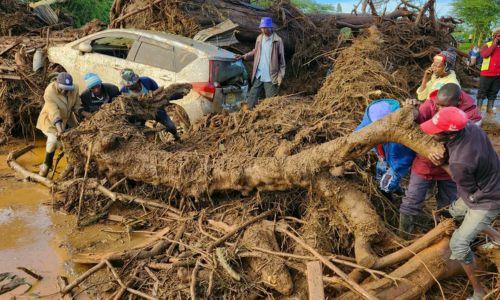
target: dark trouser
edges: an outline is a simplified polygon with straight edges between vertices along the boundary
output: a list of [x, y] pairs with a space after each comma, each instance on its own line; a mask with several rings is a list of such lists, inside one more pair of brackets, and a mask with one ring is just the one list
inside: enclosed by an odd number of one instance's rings
[[165, 126], [167, 131], [171, 133], [172, 135], [177, 136], [177, 130], [175, 125], [170, 118], [164, 109], [160, 108], [161, 109], [158, 109], [156, 114], [156, 118], [155, 120]]
[[278, 95], [279, 87], [277, 84], [273, 84], [272, 82], [261, 82], [259, 78], [255, 78], [247, 99], [247, 103], [249, 107], [249, 108], [253, 108], [257, 103], [259, 97], [263, 89], [265, 92], [265, 97], [267, 98], [274, 97]]
[[427, 192], [434, 184], [437, 184], [438, 191], [437, 198], [437, 208], [439, 209], [449, 205], [457, 199], [457, 188], [455, 183], [451, 180], [427, 180], [423, 177], [412, 172], [410, 177], [410, 181], [405, 195], [403, 198], [400, 208], [400, 212], [407, 215], [415, 216], [421, 214]]
[[480, 85], [477, 98], [477, 106], [479, 110], [481, 110], [484, 99], [488, 99], [487, 106], [487, 111], [492, 112], [493, 110], [494, 102], [500, 89], [500, 76], [480, 76]]

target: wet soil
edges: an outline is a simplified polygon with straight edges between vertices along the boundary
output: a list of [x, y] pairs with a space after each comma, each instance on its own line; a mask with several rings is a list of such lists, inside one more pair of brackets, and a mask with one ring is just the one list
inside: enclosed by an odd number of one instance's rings
[[[132, 235], [130, 242], [127, 234], [109, 233], [124, 231], [122, 226], [110, 224], [105, 225], [99, 224], [81, 229], [77, 229], [75, 216], [52, 210], [52, 197], [49, 190], [40, 185], [20, 180], [12, 170], [6, 165], [6, 159], [9, 152], [27, 145], [25, 141], [12, 141], [9, 145], [0, 147], [0, 273], [9, 272], [24, 278], [34, 286], [26, 293], [27, 287], [21, 286], [7, 294], [0, 295], [0, 299], [8, 299], [13, 296], [29, 299], [33, 296], [49, 296], [45, 299], [57, 299], [57, 276], [61, 275], [73, 278], [89, 267], [84, 265], [76, 265], [71, 262], [71, 254], [82, 251], [116, 251], [125, 249], [143, 240], [144, 236]], [[29, 170], [36, 171], [44, 158], [44, 142], [37, 142], [34, 151], [21, 157], [18, 162]], [[37, 281], [16, 268], [25, 267], [44, 277], [41, 281]], [[64, 158], [58, 167], [59, 173], [64, 167], [66, 163]], [[85, 299], [89, 297], [80, 295], [77, 299]]]

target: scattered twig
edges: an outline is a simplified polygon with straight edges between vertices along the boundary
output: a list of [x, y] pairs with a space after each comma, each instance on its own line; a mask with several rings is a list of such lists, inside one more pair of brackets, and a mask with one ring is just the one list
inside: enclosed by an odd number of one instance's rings
[[43, 278], [44, 277], [40, 275], [31, 270], [24, 267], [18, 267], [16, 268], [23, 271], [32, 277], [38, 280], [42, 280]]
[[215, 250], [218, 261], [222, 264], [221, 265], [234, 280], [239, 281], [241, 280], [241, 276], [233, 269], [225, 258], [224, 256], [224, 252], [225, 248], [220, 247]]
[[106, 260], [102, 260], [101, 262], [82, 274], [78, 277], [70, 284], [64, 287], [64, 288], [61, 292], [62, 296], [70, 292], [71, 291], [82, 282], [88, 278], [90, 276], [101, 269], [106, 266]]
[[92, 155], [93, 142], [91, 142], [88, 151], [86, 165], [85, 163], [84, 175], [80, 193], [78, 205], [77, 218], [77, 223], [79, 223], [80, 219], [82, 205], [84, 193], [85, 192], [86, 182], [90, 163], [91, 153]]

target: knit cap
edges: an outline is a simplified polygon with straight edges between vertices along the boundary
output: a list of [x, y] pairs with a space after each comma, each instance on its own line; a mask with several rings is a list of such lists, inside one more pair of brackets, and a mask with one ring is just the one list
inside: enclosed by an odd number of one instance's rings
[[94, 73], [87, 73], [84, 77], [85, 82], [88, 89], [91, 89], [97, 86], [102, 84], [102, 81], [98, 75]]

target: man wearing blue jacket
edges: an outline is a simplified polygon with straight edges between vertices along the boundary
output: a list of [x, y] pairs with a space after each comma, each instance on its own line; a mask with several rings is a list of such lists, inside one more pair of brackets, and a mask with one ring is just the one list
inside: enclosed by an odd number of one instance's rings
[[[159, 88], [157, 83], [152, 79], [148, 77], [139, 77], [133, 70], [129, 69], [124, 69], [121, 74], [123, 85], [120, 92], [124, 95], [128, 95], [134, 97], [138, 97], [146, 94]], [[177, 142], [180, 138], [175, 125], [170, 118], [164, 109], [161, 108], [157, 111], [155, 120], [165, 126], [167, 131], [171, 133], [174, 137]]]
[[[379, 183], [379, 187], [383, 192], [390, 193], [400, 191], [400, 180], [406, 175], [407, 175], [412, 164], [415, 154], [412, 150], [400, 144], [391, 142], [380, 145], [377, 145], [374, 149], [375, 153], [377, 154], [378, 160], [376, 167], [376, 178]], [[372, 123], [384, 117], [400, 108], [400, 105], [398, 101], [393, 99], [381, 99], [372, 102], [367, 108], [362, 121], [355, 131], [358, 131]]]

